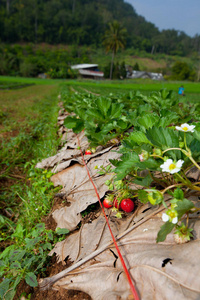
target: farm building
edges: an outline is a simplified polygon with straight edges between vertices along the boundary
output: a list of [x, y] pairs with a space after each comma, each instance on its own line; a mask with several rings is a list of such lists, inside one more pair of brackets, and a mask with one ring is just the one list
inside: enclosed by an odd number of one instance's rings
[[78, 70], [79, 74], [82, 78], [99, 79], [103, 78], [104, 77], [104, 73], [100, 71], [99, 72], [98, 65], [96, 64], [79, 64], [77, 65], [71, 66], [71, 69], [76, 70]]
[[155, 80], [162, 80], [164, 79], [162, 74], [161, 73], [157, 73], [144, 71], [138, 71], [134, 70], [132, 71], [128, 71], [127, 74], [127, 78], [133, 79], [138, 78], [144, 78], [142, 79], [149, 78]]

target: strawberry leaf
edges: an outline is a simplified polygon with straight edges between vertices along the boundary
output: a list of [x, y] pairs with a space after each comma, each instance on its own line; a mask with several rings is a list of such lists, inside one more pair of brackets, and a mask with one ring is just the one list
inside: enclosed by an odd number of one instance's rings
[[163, 242], [166, 238], [167, 235], [172, 231], [175, 226], [176, 225], [172, 223], [168, 221], [169, 222], [164, 223], [161, 227], [160, 231], [158, 233], [156, 241], [157, 243], [159, 242]]
[[194, 204], [189, 200], [185, 198], [182, 200], [177, 202], [177, 207], [175, 208], [178, 213], [178, 217], [180, 218], [181, 217], [187, 212], [191, 209], [194, 208]]

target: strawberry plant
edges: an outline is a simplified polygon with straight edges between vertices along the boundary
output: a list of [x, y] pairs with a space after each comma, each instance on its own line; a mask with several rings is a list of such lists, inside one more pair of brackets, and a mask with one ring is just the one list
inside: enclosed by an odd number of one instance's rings
[[[65, 119], [64, 123], [66, 127], [71, 128], [77, 133], [84, 129], [91, 146], [105, 145], [111, 140], [117, 137], [121, 144], [119, 152], [122, 153], [119, 160], [109, 160], [114, 167], [112, 170], [101, 170], [100, 172], [113, 173], [112, 179], [106, 183], [109, 187], [116, 216], [121, 217], [121, 213], [119, 209], [123, 200], [136, 197], [143, 203], [149, 202], [153, 205], [163, 205], [167, 208], [164, 199], [164, 194], [167, 193], [171, 196], [171, 208], [167, 209], [162, 221], [166, 221], [158, 235], [157, 242], [161, 241], [165, 239], [167, 234], [175, 227], [178, 231], [180, 227], [178, 223], [182, 222], [188, 214], [197, 210], [191, 201], [187, 199], [192, 191], [199, 191], [200, 187], [196, 184], [187, 178], [186, 174], [191, 167], [194, 166], [199, 169], [200, 151], [200, 125], [198, 124], [200, 107], [199, 104], [189, 104], [185, 102], [180, 102], [175, 92], [164, 89], [158, 92], [153, 92], [148, 95], [144, 95], [138, 92], [131, 92], [117, 97], [111, 93], [108, 97], [80, 93], [66, 94], [65, 108], [73, 114]], [[185, 195], [180, 199], [175, 197], [174, 194], [177, 189], [181, 189]], [[129, 187], [132, 183], [138, 185], [143, 186], [143, 190], [133, 190]], [[182, 123], [181, 127], [174, 125]], [[191, 237], [191, 232], [187, 237]]]
[[75, 108], [74, 113], [77, 115], [73, 116], [69, 116], [65, 119], [64, 124], [67, 128], [71, 128], [77, 133], [84, 129], [86, 135], [91, 143], [91, 146], [104, 145], [110, 140], [121, 135], [124, 131], [128, 129], [131, 125], [128, 121], [125, 115], [124, 105], [121, 103], [113, 103], [110, 99], [103, 97], [98, 97], [92, 104], [89, 102], [86, 108], [84, 104], [81, 108], [79, 106]]
[[[111, 160], [111, 163], [115, 166], [114, 171], [116, 175], [114, 180], [138, 184], [146, 188], [135, 192], [142, 203], [150, 202], [153, 205], [163, 204], [167, 208], [164, 199], [164, 194], [167, 192], [172, 197], [170, 201], [171, 207], [163, 215], [163, 219], [166, 223], [162, 226], [157, 239], [158, 242], [163, 241], [168, 233], [176, 226], [177, 232], [181, 226], [177, 224], [191, 213], [195, 213], [198, 209], [191, 201], [184, 197], [184, 193], [189, 196], [191, 191], [200, 191], [199, 183], [194, 183], [187, 178], [186, 173], [193, 165], [200, 170], [198, 162], [200, 162], [200, 124], [192, 125], [184, 124], [171, 128], [155, 127], [155, 126], [145, 131], [133, 131], [128, 137], [123, 140], [123, 147], [119, 150], [122, 154], [119, 160]], [[189, 240], [191, 234], [186, 236]], [[142, 171], [144, 174], [142, 177]], [[148, 188], [150, 186], [153, 188]]]

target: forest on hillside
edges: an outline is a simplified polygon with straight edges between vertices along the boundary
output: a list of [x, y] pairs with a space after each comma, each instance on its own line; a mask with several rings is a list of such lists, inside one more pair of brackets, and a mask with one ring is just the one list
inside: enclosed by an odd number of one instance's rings
[[22, 43], [39, 43], [77, 45], [91, 45], [95, 47], [102, 46], [102, 41], [104, 34], [109, 22], [116, 20], [127, 30], [126, 47], [143, 50], [149, 53], [163, 53], [173, 55], [185, 56], [199, 52], [200, 48], [200, 35], [190, 37], [183, 32], [172, 29], [159, 31], [155, 25], [146, 21], [144, 17], [138, 15], [133, 7], [129, 4], [123, 0], [30, 0], [0, 0], [0, 42], [5, 44]]

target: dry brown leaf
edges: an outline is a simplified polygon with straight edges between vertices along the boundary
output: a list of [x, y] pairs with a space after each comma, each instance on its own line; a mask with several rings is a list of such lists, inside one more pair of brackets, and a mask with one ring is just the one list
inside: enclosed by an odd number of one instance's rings
[[196, 168], [198, 167], [194, 166], [186, 173], [186, 176], [189, 178], [195, 179], [193, 180], [199, 181], [200, 175], [200, 170]]
[[[80, 221], [81, 219], [80, 213], [86, 209], [90, 205], [98, 201], [94, 188], [88, 177], [85, 167], [79, 164], [76, 164], [52, 176], [52, 180], [55, 186], [59, 185], [63, 186], [63, 191], [67, 192], [68, 202], [71, 202], [71, 206], [65, 207], [54, 211], [52, 215], [56, 222], [58, 227], [62, 228], [66, 228], [70, 230], [74, 229]], [[100, 197], [103, 197], [108, 188], [104, 183], [111, 176], [108, 175], [104, 176], [100, 176], [93, 180], [98, 190]]]
[[[198, 239], [189, 243], [183, 245], [179, 245], [174, 243], [172, 234], [168, 235], [167, 241], [156, 245], [155, 238], [162, 222], [161, 219], [155, 216], [138, 226], [134, 225], [132, 229], [125, 234], [118, 242], [119, 247], [128, 268], [133, 277], [141, 299], [146, 300], [154, 299], [158, 300], [165, 299], [184, 300], [188, 299], [195, 300], [200, 298], [200, 279], [199, 275], [200, 261], [199, 257], [200, 247], [199, 232]], [[57, 289], [61, 288], [80, 290], [86, 292], [95, 300], [113, 299], [127, 299], [130, 294], [130, 289], [115, 248], [111, 244], [103, 246], [79, 261], [64, 271], [50, 278], [44, 279], [40, 284], [41, 288], [53, 284], [53, 289]], [[89, 229], [89, 233], [95, 238], [98, 231]], [[196, 220], [195, 229], [199, 228], [200, 222]]]
[[[67, 198], [71, 205], [54, 211], [52, 215], [55, 220], [57, 224], [57, 227], [64, 228], [71, 230], [75, 229], [77, 225], [80, 221], [81, 217], [80, 213], [86, 209], [90, 205], [99, 201], [97, 197], [93, 186], [89, 179], [85, 166], [78, 164], [76, 164], [52, 176], [51, 180], [52, 180], [55, 186], [61, 186], [63, 187], [62, 191], [66, 193], [68, 198]], [[88, 167], [90, 174], [93, 178], [94, 183], [97, 188], [100, 198], [102, 198], [108, 190], [108, 186], [105, 185], [105, 181], [111, 178], [112, 174], [102, 175], [100, 176], [97, 169], [95, 169], [95, 165], [101, 165], [105, 167], [109, 164], [109, 159], [119, 157], [118, 153], [114, 151], [113, 152], [104, 150], [94, 157], [89, 159], [91, 160], [88, 163]]]
[[[94, 162], [91, 166], [91, 162], [89, 168], [92, 169], [91, 167], [93, 167], [99, 163], [100, 163], [104, 164], [104, 166], [108, 164], [108, 159], [112, 159], [114, 156], [114, 158], [119, 157], [119, 154], [115, 153], [116, 154], [112, 154], [112, 152], [110, 152], [111, 147], [104, 149], [91, 155], [88, 155], [84, 157], [85, 162], [91, 161]], [[65, 169], [72, 164], [72, 163], [77, 162], [83, 165], [83, 161], [81, 156], [80, 150], [71, 150], [71, 151], [77, 151], [77, 155], [76, 159], [73, 155], [73, 152], [71, 152], [72, 154], [71, 158], [68, 158], [68, 160], [66, 160], [66, 157], [60, 159], [60, 163], [57, 164], [52, 170], [53, 173], [56, 173], [61, 171]], [[100, 157], [105, 153], [108, 153], [107, 156]], [[102, 163], [104, 159], [105, 159], [107, 158], [106, 162]], [[92, 159], [96, 157], [98, 157], [98, 159], [92, 160]], [[76, 153], [74, 152], [74, 156]], [[65, 150], [68, 151], [69, 151], [69, 150]], [[79, 154], [79, 158], [78, 156]]]
[[[87, 138], [84, 134], [84, 132], [79, 133], [81, 134], [76, 135], [71, 131], [69, 131], [69, 137], [67, 134], [67, 139], [69, 140], [61, 150], [55, 155], [51, 157], [47, 158], [36, 164], [35, 168], [42, 168], [40, 169], [47, 168], [55, 168], [51, 171], [55, 172], [56, 167], [60, 164], [63, 163], [65, 164], [61, 167], [64, 169], [70, 165], [72, 160], [77, 160], [80, 155], [80, 150], [77, 149], [78, 145], [78, 143], [77, 136], [79, 137], [81, 149], [84, 151], [87, 149], [89, 144]], [[78, 162], [81, 163], [81, 160]]]
[[[84, 258], [103, 245], [108, 245], [106, 244], [112, 243], [112, 239], [103, 213], [101, 213], [98, 218], [94, 220], [83, 225], [80, 231], [74, 233], [67, 237], [64, 241], [57, 243], [53, 250], [51, 251], [49, 255], [53, 255], [54, 252], [57, 256], [58, 262], [63, 261], [67, 257], [72, 261], [76, 261]], [[157, 212], [156, 208], [147, 209], [151, 207], [147, 204], [138, 209], [132, 214], [125, 214], [124, 212], [124, 217], [121, 219], [116, 218], [115, 215], [116, 213], [109, 210], [105, 209], [106, 213], [111, 213], [110, 218], [110, 226], [114, 236], [119, 236], [129, 230], [128, 228], [134, 224], [141, 224], [147, 219]], [[142, 233], [139, 238], [136, 232], [135, 238], [136, 240], [144, 237], [149, 234], [150, 230], [145, 234], [144, 234], [148, 229], [143, 231], [143, 227], [141, 227]], [[156, 236], [154, 236], [154, 240], [156, 240]]]

